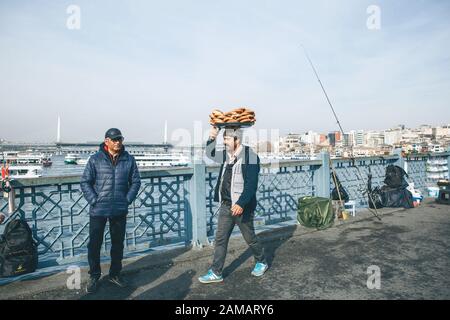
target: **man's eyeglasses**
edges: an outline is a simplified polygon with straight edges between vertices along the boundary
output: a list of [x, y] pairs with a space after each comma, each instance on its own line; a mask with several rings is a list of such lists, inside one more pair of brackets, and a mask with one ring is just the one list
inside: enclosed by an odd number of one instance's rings
[[115, 139], [109, 138], [112, 142], [121, 142], [125, 139], [122, 137], [118, 138], [113, 138]]

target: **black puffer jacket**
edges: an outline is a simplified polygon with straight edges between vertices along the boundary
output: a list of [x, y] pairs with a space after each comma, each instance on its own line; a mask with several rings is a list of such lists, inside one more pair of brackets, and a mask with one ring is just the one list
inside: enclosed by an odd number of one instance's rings
[[91, 156], [85, 168], [81, 181], [81, 188], [86, 199], [90, 205], [90, 215], [95, 216], [110, 217], [124, 215], [128, 214], [128, 207], [135, 199], [138, 193], [141, 183], [138, 169], [134, 157], [123, 149], [119, 155], [115, 165], [105, 148], [104, 142], [97, 153]]

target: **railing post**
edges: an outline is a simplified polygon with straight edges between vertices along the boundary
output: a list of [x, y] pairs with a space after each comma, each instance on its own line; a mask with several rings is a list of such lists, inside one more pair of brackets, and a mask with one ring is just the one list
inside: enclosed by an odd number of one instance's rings
[[447, 149], [448, 154], [447, 157], [447, 163], [448, 171], [448, 175], [447, 179], [450, 180], [450, 144]]
[[190, 208], [192, 216], [191, 225], [192, 244], [194, 248], [201, 248], [209, 243], [207, 236], [206, 194], [206, 165], [203, 159], [201, 147], [195, 147], [193, 150], [192, 160], [193, 158], [193, 175], [190, 181], [189, 192], [189, 196]]
[[320, 168], [315, 171], [313, 180], [314, 184], [315, 192], [315, 196], [329, 198], [330, 196], [330, 155], [328, 152], [322, 151], [320, 156], [322, 163]]

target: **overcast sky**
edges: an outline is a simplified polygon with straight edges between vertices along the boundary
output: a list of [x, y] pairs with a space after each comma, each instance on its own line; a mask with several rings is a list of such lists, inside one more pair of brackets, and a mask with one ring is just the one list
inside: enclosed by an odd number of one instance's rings
[[[57, 116], [61, 115], [62, 141], [89, 141], [101, 139], [107, 127], [119, 127], [128, 141], [159, 142], [163, 140], [164, 121], [168, 119], [169, 135], [178, 128], [193, 129], [195, 121], [201, 121], [207, 129], [209, 112], [214, 108], [230, 109], [239, 106], [248, 106], [256, 111], [257, 128], [280, 129], [281, 133], [309, 131], [327, 132], [337, 129], [334, 119], [300, 46], [306, 46], [346, 131], [353, 129], [381, 129], [403, 124], [412, 127], [425, 123], [437, 125], [450, 122], [450, 1], [274, 1], [215, 0], [129, 1], [11, 1], [0, 0], [0, 101], [1, 115], [0, 138], [17, 141], [56, 141]], [[67, 29], [67, 6], [77, 4], [81, 10], [81, 29], [73, 30]], [[378, 5], [381, 10], [381, 29], [369, 30], [366, 23], [370, 15], [366, 11], [369, 5]]]

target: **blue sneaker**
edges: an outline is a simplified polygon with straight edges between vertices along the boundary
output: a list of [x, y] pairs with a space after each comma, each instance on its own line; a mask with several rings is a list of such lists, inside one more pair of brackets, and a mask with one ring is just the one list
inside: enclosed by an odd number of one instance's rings
[[221, 282], [223, 281], [223, 277], [220, 275], [216, 275], [211, 269], [209, 270], [208, 270], [207, 274], [200, 277], [197, 279], [202, 283], [212, 283]]
[[266, 271], [268, 269], [268, 265], [265, 263], [257, 262], [252, 272], [250, 273], [254, 276], [259, 277], [263, 275]]

